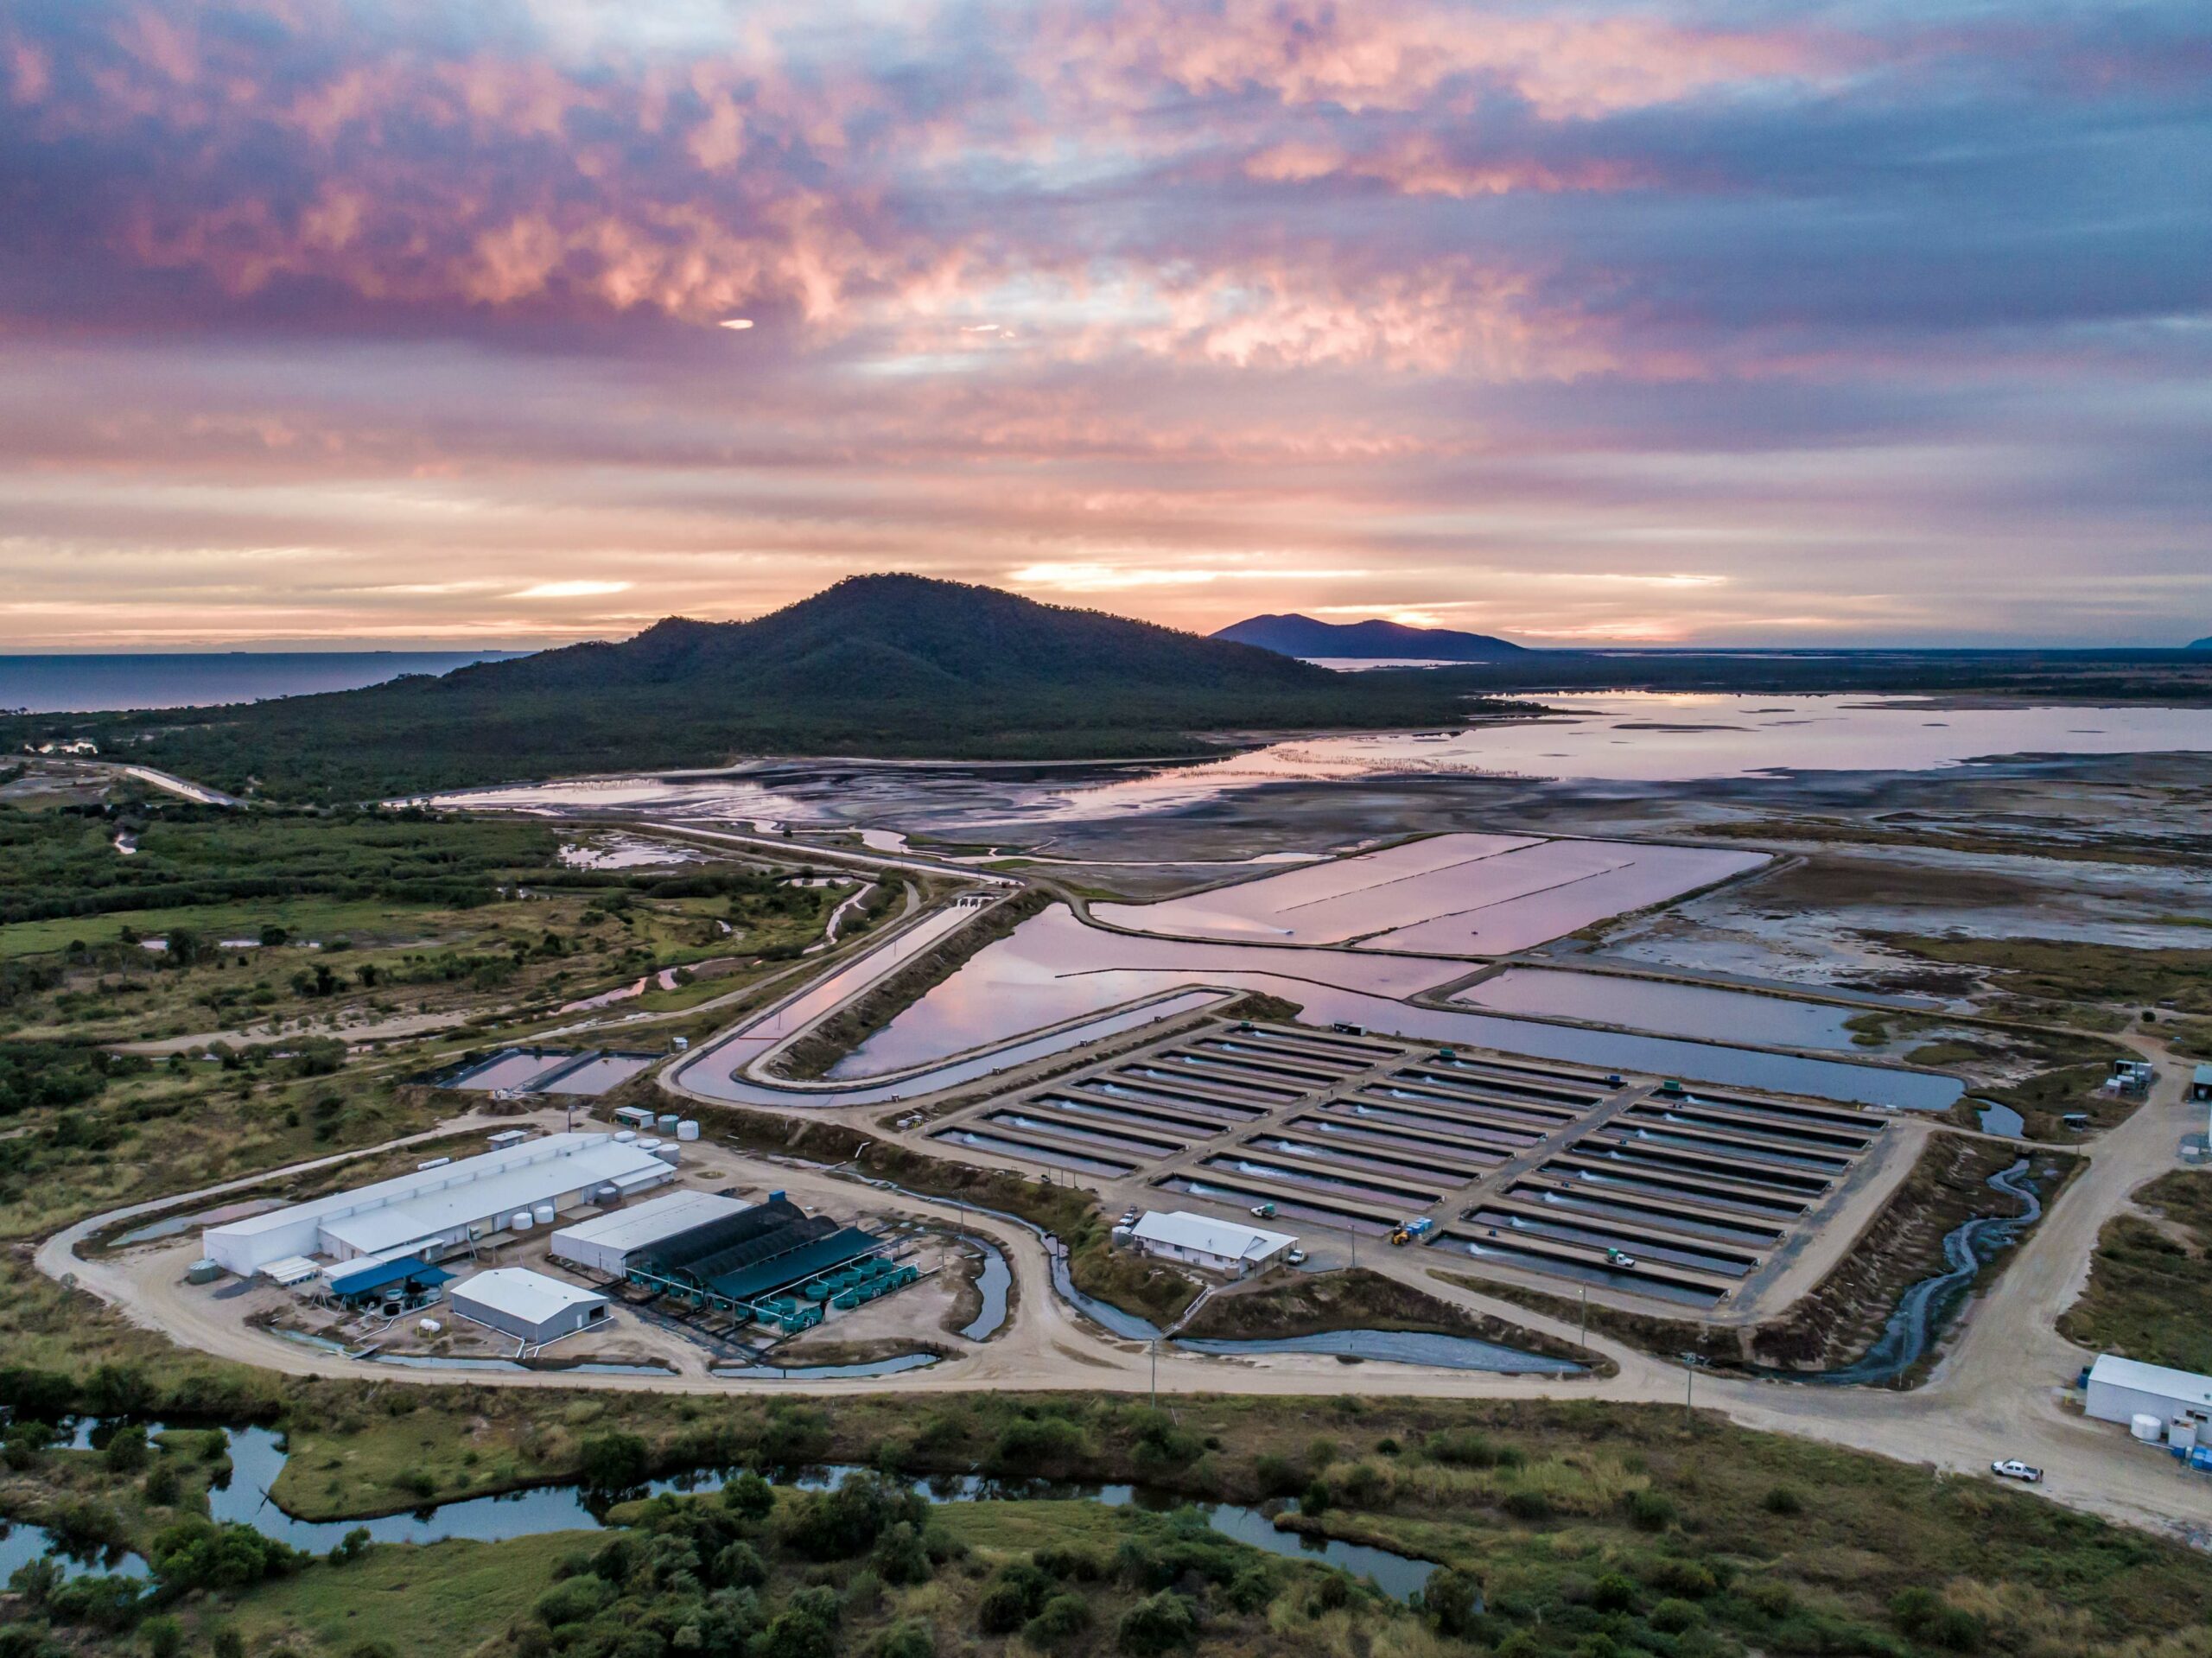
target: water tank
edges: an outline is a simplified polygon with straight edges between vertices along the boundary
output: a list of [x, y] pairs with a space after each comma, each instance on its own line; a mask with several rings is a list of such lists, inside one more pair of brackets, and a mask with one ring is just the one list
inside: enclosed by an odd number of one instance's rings
[[510, 1217], [509, 1229], [515, 1232], [524, 1232], [530, 1230], [534, 1223], [531, 1213], [526, 1210], [515, 1211]]
[[2157, 1443], [2164, 1437], [2164, 1424], [2158, 1416], [2147, 1413], [2139, 1413], [2133, 1415], [2131, 1421], [2131, 1432], [2137, 1440], [2146, 1443]]
[[700, 1124], [695, 1120], [683, 1120], [677, 1124], [677, 1137], [680, 1141], [696, 1141], [700, 1136]]
[[614, 1133], [613, 1139], [616, 1143], [626, 1144], [633, 1142], [639, 1138], [634, 1130], [626, 1128]]
[[657, 1153], [663, 1142], [658, 1138], [649, 1136], [638, 1138], [634, 1142], [636, 1149], [648, 1153]]
[[657, 1127], [659, 1133], [665, 1136], [672, 1136], [677, 1132], [680, 1119], [674, 1114], [663, 1114], [658, 1119]]
[[620, 1202], [620, 1193], [618, 1187], [611, 1184], [602, 1184], [593, 1192], [593, 1201], [599, 1205], [611, 1205]]
[[550, 1202], [541, 1202], [532, 1205], [533, 1218], [537, 1224], [549, 1225], [555, 1222], [557, 1211], [554, 1204]]
[[657, 1143], [652, 1154], [671, 1166], [678, 1164], [681, 1153], [679, 1146], [673, 1143]]
[[188, 1268], [185, 1277], [188, 1283], [196, 1286], [204, 1285], [216, 1281], [225, 1274], [226, 1269], [217, 1261], [210, 1258], [201, 1258]]
[[418, 1320], [417, 1330], [423, 1336], [435, 1336], [442, 1332], [443, 1327], [441, 1322], [434, 1318], [425, 1318]]

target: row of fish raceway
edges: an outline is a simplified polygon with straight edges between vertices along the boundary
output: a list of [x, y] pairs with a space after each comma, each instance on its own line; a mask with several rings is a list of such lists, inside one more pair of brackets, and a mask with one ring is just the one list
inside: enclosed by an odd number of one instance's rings
[[1799, 1241], [1832, 1217], [1869, 1166], [1889, 1120], [1877, 1112], [1617, 1076], [1470, 1050], [1441, 1049], [1348, 1032], [1222, 1022], [952, 1115], [929, 1132], [942, 1147], [994, 1163], [1005, 1159], [1080, 1177], [1112, 1201], [1245, 1214], [1267, 1204], [1284, 1230], [1302, 1223], [1376, 1240], [1409, 1233], [1419, 1246], [1467, 1256], [1480, 1271], [1540, 1283], [1560, 1280], [1712, 1312], [1744, 1312]]

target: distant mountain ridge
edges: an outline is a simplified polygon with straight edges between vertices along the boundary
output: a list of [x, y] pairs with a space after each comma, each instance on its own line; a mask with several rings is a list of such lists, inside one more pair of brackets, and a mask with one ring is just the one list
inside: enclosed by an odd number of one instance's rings
[[1528, 654], [1526, 648], [1492, 636], [1443, 628], [1421, 628], [1377, 619], [1347, 624], [1330, 624], [1298, 613], [1255, 615], [1212, 633], [1213, 639], [1255, 646], [1295, 658], [1392, 659], [1395, 658], [1458, 662], [1494, 661]]
[[2192, 650], [2212, 651], [2212, 636], [2208, 636], [2191, 642], [2187, 648]]
[[62, 723], [3, 721], [15, 740], [78, 734], [233, 793], [290, 798], [377, 798], [553, 776], [719, 766], [745, 757], [839, 755], [1040, 761], [1218, 753], [1205, 734], [1432, 725], [1460, 713], [1465, 692], [1415, 675], [1344, 676], [1267, 651], [1095, 612], [1050, 606], [1000, 590], [907, 575], [856, 575], [778, 612], [743, 623], [668, 618], [619, 643], [593, 642], [355, 690], [218, 708], [76, 717]]

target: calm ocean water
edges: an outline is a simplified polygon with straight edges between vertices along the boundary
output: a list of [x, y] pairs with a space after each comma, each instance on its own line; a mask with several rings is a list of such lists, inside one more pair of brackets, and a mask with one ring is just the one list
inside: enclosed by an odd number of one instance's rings
[[295, 695], [364, 688], [410, 674], [442, 675], [468, 664], [526, 653], [503, 651], [364, 651], [360, 652], [213, 652], [193, 654], [0, 656], [0, 712], [26, 709], [36, 713], [221, 705]]

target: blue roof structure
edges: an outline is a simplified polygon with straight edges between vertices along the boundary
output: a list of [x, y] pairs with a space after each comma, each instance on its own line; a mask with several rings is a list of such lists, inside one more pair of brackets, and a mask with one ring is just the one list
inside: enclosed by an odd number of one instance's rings
[[454, 1274], [425, 1262], [418, 1255], [377, 1263], [330, 1279], [329, 1293], [344, 1299], [373, 1293], [396, 1284], [410, 1281], [423, 1288], [434, 1287], [451, 1280]]

